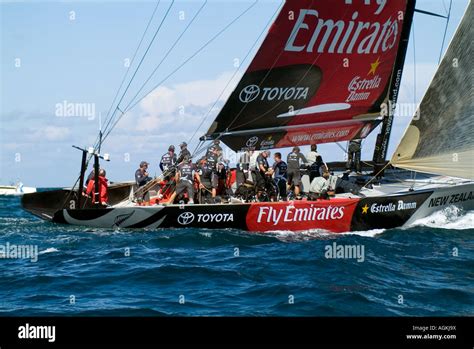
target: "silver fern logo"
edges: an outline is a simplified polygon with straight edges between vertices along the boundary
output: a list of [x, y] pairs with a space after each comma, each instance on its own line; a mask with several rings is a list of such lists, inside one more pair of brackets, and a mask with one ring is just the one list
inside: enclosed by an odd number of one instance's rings
[[134, 211], [132, 211], [132, 212], [124, 214], [123, 214], [116, 216], [115, 220], [114, 221], [113, 227], [119, 227], [127, 220], [133, 215]]

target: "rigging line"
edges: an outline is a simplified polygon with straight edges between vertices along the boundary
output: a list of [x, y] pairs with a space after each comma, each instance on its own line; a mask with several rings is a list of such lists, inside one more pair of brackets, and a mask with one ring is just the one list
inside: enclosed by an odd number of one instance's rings
[[[236, 69], [224, 88], [214, 103], [205, 115], [203, 119], [193, 134], [188, 143], [191, 143], [197, 133], [204, 123], [207, 118], [211, 112], [215, 107], [234, 78], [240, 69], [240, 67]], [[267, 32], [267, 28], [271, 25], [275, 17], [280, 11], [281, 5], [282, 7], [283, 1], [266, 24], [261, 32], [250, 48], [241, 63], [245, 62], [256, 45], [259, 41], [262, 35]]]
[[[346, 144], [346, 148], [343, 147], [339, 142], [335, 142], [340, 148], [344, 153], [348, 155], [349, 154], [348, 147], [350, 141], [347, 141]], [[373, 165], [363, 160], [360, 160], [360, 162], [370, 167], [374, 167]], [[362, 146], [363, 142], [368, 138], [364, 138], [362, 141], [361, 145], [361, 149], [363, 148]], [[346, 161], [347, 163], [347, 160]]]
[[451, 13], [452, 1], [453, 0], [450, 0], [450, 3], [446, 20], [446, 23], [443, 38], [441, 47], [438, 62], [438, 66], [440, 62], [441, 61], [443, 49], [446, 37], [448, 27]]
[[147, 93], [137, 101], [133, 105], [128, 108], [124, 111], [127, 112], [136, 106], [139, 102], [145, 98], [170, 77], [199, 53], [225, 31], [233, 24], [245, 14], [254, 6], [255, 6], [258, 0], [256, 0], [253, 4], [235, 18], [209, 40], [195, 52], [183, 62], [169, 74], [156, 85]]
[[389, 160], [386, 165], [370, 179], [362, 188], [364, 188], [369, 184], [376, 178], [377, 178], [377, 176], [385, 170], [391, 163]]
[[[205, 121], [211, 112], [217, 104], [224, 93], [238, 72], [240, 68], [240, 67], [236, 69], [224, 88], [214, 103], [205, 115], [199, 126], [198, 126], [190, 139], [188, 143], [192, 143], [191, 142], [194, 138], [196, 134], [202, 126]], [[277, 9], [273, 15], [264, 27], [264, 28], [261, 32], [248, 51], [242, 62], [245, 62], [247, 58], [248, 58], [253, 49], [259, 41], [261, 37], [267, 30], [268, 26], [272, 23], [274, 18], [276, 14], [278, 14], [281, 6], [281, 4]]]
[[445, 0], [442, 1], [444, 9], [446, 14], [448, 13], [448, 9], [447, 9]]
[[[105, 125], [110, 123], [109, 117], [111, 117], [110, 114], [120, 91], [124, 83], [137, 54], [139, 50], [151, 23], [154, 17], [159, 5], [162, 0], [158, 0], [158, 1], [144, 31], [141, 38], [139, 43], [135, 51], [130, 64], [126, 71], [125, 75], [124, 75], [120, 85], [116, 92], [115, 96], [110, 106], [103, 124]], [[103, 143], [99, 134], [93, 144], [95, 149], [99, 148], [98, 147], [99, 143]], [[91, 158], [90, 154], [86, 164], [88, 164]]]
[[205, 6], [209, 0], [205, 0], [201, 7], [198, 10], [191, 20], [169, 49], [150, 75], [137, 92], [133, 97], [126, 107], [123, 109], [127, 110], [127, 109], [133, 102], [153, 76], [159, 68], [164, 61], [172, 51], [182, 37], [186, 32]]
[[[274, 60], [271, 66], [268, 70], [265, 75], [260, 81], [258, 84], [259, 87], [266, 80], [271, 72], [275, 67], [279, 59], [284, 52], [284, 47], [279, 53], [277, 57]], [[248, 105], [249, 104], [245, 104], [236, 115], [229, 124], [226, 129], [230, 131], [230, 128], [244, 111]], [[311, 8], [315, 0], [314, 0], [309, 4], [308, 8]], [[244, 126], [249, 123], [250, 123], [250, 121], [246, 123], [237, 127], [240, 127]], [[279, 103], [276, 105], [278, 106], [281, 104]], [[317, 57], [321, 56], [319, 54]], [[252, 122], [255, 120], [253, 118]]]
[[339, 142], [335, 142], [343, 152], [347, 154], [349, 152], [341, 146]]
[[143, 96], [121, 114], [111, 127], [111, 128], [103, 138], [104, 141], [126, 112], [134, 108], [139, 102], [145, 98], [164, 82], [168, 79], [175, 73], [179, 70], [192, 59], [196, 56], [206, 47], [225, 31], [233, 24], [245, 14], [253, 7], [257, 4], [258, 0], [257, 0], [245, 10], [235, 18], [215, 35], [200, 48], [184, 61], [176, 68], [156, 85]]
[[413, 86], [414, 89], [413, 94], [414, 94], [413, 98], [414, 108], [416, 105], [417, 98], [416, 95], [416, 83], [417, 85], [416, 76], [417, 78], [416, 69], [416, 53], [415, 34], [415, 24], [413, 20], [412, 23], [412, 31], [413, 51], [413, 78], [414, 82]]
[[[390, 173], [391, 174], [389, 175], [393, 177], [393, 182], [399, 182], [400, 184], [401, 185], [408, 188], [411, 188], [415, 185], [413, 184], [406, 184], [406, 179], [400, 178], [402, 177], [397, 176], [397, 175], [395, 171]], [[410, 171], [410, 180], [416, 180], [416, 171]], [[412, 178], [412, 174], [414, 173], [415, 174], [414, 178]]]
[[204, 146], [204, 142], [203, 141], [200, 148], [195, 150], [192, 155], [192, 158], [195, 158], [199, 156], [199, 155], [204, 153], [205, 150], [206, 152], [209, 147]]
[[415, 9], [414, 12], [416, 12], [431, 16], [443, 18], [447, 18], [448, 17], [439, 14], [423, 10], [417, 9]]
[[[412, 28], [413, 52], [413, 78], [414, 82], [413, 87], [413, 104], [416, 109], [414, 110], [417, 110], [416, 105], [417, 100], [416, 91], [417, 83], [416, 76], [417, 78], [416, 63], [416, 52], [415, 31], [415, 21], [412, 21]], [[412, 191], [414, 189], [416, 178], [417, 172], [415, 171], [411, 171], [410, 176], [411, 177], [413, 176], [414, 183], [409, 187]], [[396, 175], [393, 176], [397, 179]]]
[[202, 143], [203, 143], [203, 141], [199, 141], [194, 150], [195, 151], [193, 151], [191, 156], [194, 157], [194, 156], [200, 148]]
[[116, 101], [120, 91], [121, 90], [135, 59], [136, 56], [140, 48], [148, 30], [157, 10], [161, 0], [158, 0], [158, 1], [150, 18], [143, 33], [138, 45], [134, 53], [132, 58], [119, 87], [116, 92], [115, 96], [112, 102], [104, 120], [104, 125], [107, 121], [107, 117], [108, 118]]
[[151, 47], [159, 32], [172, 7], [175, 1], [176, 0], [172, 0], [172, 1], [161, 21], [152, 38], [149, 44], [133, 74], [118, 103], [117, 102], [117, 107], [114, 111], [109, 121], [105, 127], [104, 129], [104, 133], [106, 132], [108, 128], [116, 113], [116, 112], [120, 105], [136, 75], [144, 60]]

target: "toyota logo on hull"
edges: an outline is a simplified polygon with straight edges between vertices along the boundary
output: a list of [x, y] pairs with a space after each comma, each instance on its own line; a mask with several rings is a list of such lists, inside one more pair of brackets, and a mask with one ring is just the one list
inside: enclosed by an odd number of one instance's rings
[[260, 88], [258, 85], [252, 84], [254, 85], [249, 85], [242, 89], [239, 95], [239, 97], [240, 101], [244, 103], [248, 103], [256, 99], [258, 96], [260, 92]]
[[193, 222], [195, 218], [194, 214], [191, 212], [184, 212], [180, 214], [177, 219], [178, 223], [182, 225], [187, 225]]

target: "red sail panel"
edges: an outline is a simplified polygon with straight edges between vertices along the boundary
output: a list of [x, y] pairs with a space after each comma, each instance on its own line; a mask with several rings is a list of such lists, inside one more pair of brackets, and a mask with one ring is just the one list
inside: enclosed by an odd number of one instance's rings
[[386, 99], [398, 48], [407, 2], [403, 0], [393, 1], [332, 0], [328, 1], [306, 0], [293, 0], [286, 2], [249, 67], [206, 134], [213, 139], [225, 132], [229, 133], [248, 130], [310, 124], [332, 121], [352, 120], [356, 118], [378, 118], [380, 106]]
[[285, 135], [277, 144], [276, 148], [289, 147], [300, 145], [328, 143], [346, 141], [356, 138], [365, 138], [375, 126], [379, 122], [376, 121], [372, 122], [348, 122], [342, 123], [336, 126], [328, 126], [324, 125], [311, 127], [296, 128], [286, 131]]
[[236, 152], [244, 149], [261, 150], [265, 149], [291, 147], [298, 145], [316, 144], [346, 141], [356, 138], [364, 139], [380, 122], [379, 120], [365, 121], [350, 120], [348, 121], [323, 123], [312, 125], [304, 125], [288, 126], [275, 130], [256, 130], [250, 133], [241, 134], [237, 133], [222, 136], [220, 139]]

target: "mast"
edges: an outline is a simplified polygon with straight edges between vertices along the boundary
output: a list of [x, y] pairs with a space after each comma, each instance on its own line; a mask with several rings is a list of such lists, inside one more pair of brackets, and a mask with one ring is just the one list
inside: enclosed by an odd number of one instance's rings
[[80, 177], [78, 193], [78, 208], [82, 208], [82, 197], [84, 186], [84, 178], [87, 165], [86, 166], [87, 156], [87, 151], [83, 150], [82, 151], [82, 159], [81, 164]]
[[100, 203], [100, 192], [99, 173], [100, 168], [99, 163], [99, 157], [98, 153], [94, 153], [94, 172], [95, 170], [94, 177], [94, 205], [98, 206]]
[[388, 148], [393, 122], [395, 110], [399, 92], [405, 58], [407, 50], [413, 17], [415, 9], [416, 0], [408, 0], [407, 8], [404, 19], [398, 53], [395, 63], [389, 90], [388, 107], [388, 114], [384, 116], [380, 132], [377, 136], [373, 157], [374, 166], [374, 174], [379, 173], [385, 165]]

